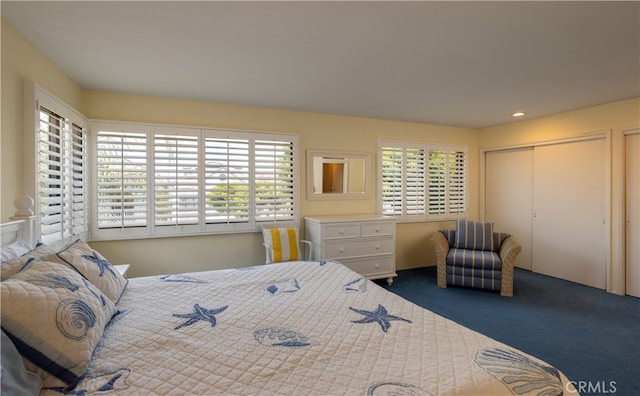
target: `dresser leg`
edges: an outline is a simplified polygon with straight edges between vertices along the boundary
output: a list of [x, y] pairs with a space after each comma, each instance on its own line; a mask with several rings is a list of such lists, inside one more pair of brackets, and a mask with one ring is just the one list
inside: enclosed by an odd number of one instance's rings
[[391, 285], [393, 282], [393, 277], [388, 277], [387, 280], [388, 285]]

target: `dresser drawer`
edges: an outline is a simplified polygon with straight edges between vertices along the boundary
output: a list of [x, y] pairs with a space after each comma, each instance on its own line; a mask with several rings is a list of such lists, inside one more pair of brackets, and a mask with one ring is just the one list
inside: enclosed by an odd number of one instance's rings
[[325, 239], [355, 238], [360, 237], [360, 224], [348, 223], [343, 224], [332, 224], [324, 226], [324, 231]]
[[325, 246], [325, 257], [328, 259], [336, 259], [360, 256], [382, 255], [393, 254], [394, 252], [394, 242], [392, 238], [387, 239], [371, 240], [363, 240], [344, 242], [335, 241], [327, 242]]
[[397, 275], [395, 271], [395, 218], [373, 214], [374, 215], [325, 216], [305, 217], [306, 233], [306, 239], [313, 242], [313, 257], [317, 260], [337, 260], [361, 275], [370, 279], [386, 278], [389, 285]]
[[395, 263], [393, 257], [389, 256], [379, 257], [340, 260], [341, 263], [359, 274], [373, 279], [381, 277], [395, 276]]
[[367, 222], [361, 224], [361, 236], [366, 237], [382, 235], [394, 235], [395, 231], [395, 224], [388, 222]]

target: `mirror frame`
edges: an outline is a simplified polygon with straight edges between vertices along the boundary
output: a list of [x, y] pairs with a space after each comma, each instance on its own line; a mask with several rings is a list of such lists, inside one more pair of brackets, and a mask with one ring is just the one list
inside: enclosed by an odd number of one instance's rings
[[[307, 149], [306, 154], [307, 159], [306, 164], [306, 188], [308, 200], [336, 200], [359, 199], [369, 199], [371, 194], [370, 177], [372, 171], [371, 164], [371, 156], [369, 153], [359, 152]], [[357, 159], [364, 159], [364, 173], [363, 178], [364, 188], [364, 192], [330, 193], [314, 193], [313, 189], [314, 181], [314, 176], [313, 172], [314, 168], [313, 159], [317, 157], [327, 157]]]

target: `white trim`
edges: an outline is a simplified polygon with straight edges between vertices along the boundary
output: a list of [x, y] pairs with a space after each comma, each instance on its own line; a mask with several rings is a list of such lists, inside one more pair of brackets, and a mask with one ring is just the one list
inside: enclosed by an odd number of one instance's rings
[[601, 130], [581, 134], [563, 138], [526, 142], [501, 146], [494, 146], [482, 147], [480, 148], [481, 154], [490, 151], [497, 151], [521, 148], [542, 146], [574, 142], [578, 141], [591, 140], [607, 137], [606, 136], [611, 130]]

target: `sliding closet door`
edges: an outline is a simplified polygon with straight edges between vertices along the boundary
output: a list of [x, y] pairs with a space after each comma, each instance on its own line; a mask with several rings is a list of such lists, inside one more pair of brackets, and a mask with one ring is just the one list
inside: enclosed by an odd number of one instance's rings
[[494, 229], [503, 232], [507, 232], [513, 235], [522, 245], [523, 249], [516, 259], [515, 266], [530, 270], [533, 266], [531, 261], [532, 255], [533, 165], [533, 147], [526, 148], [505, 150], [487, 152], [485, 156], [485, 220], [494, 223]]
[[603, 289], [606, 287], [606, 247], [607, 237], [605, 220], [606, 196], [606, 168], [605, 155], [606, 143], [605, 139], [597, 139], [535, 147], [534, 152], [533, 271]]
[[626, 290], [626, 294], [631, 295], [636, 297], [640, 297], [640, 134], [627, 134], [625, 138], [626, 152]]

